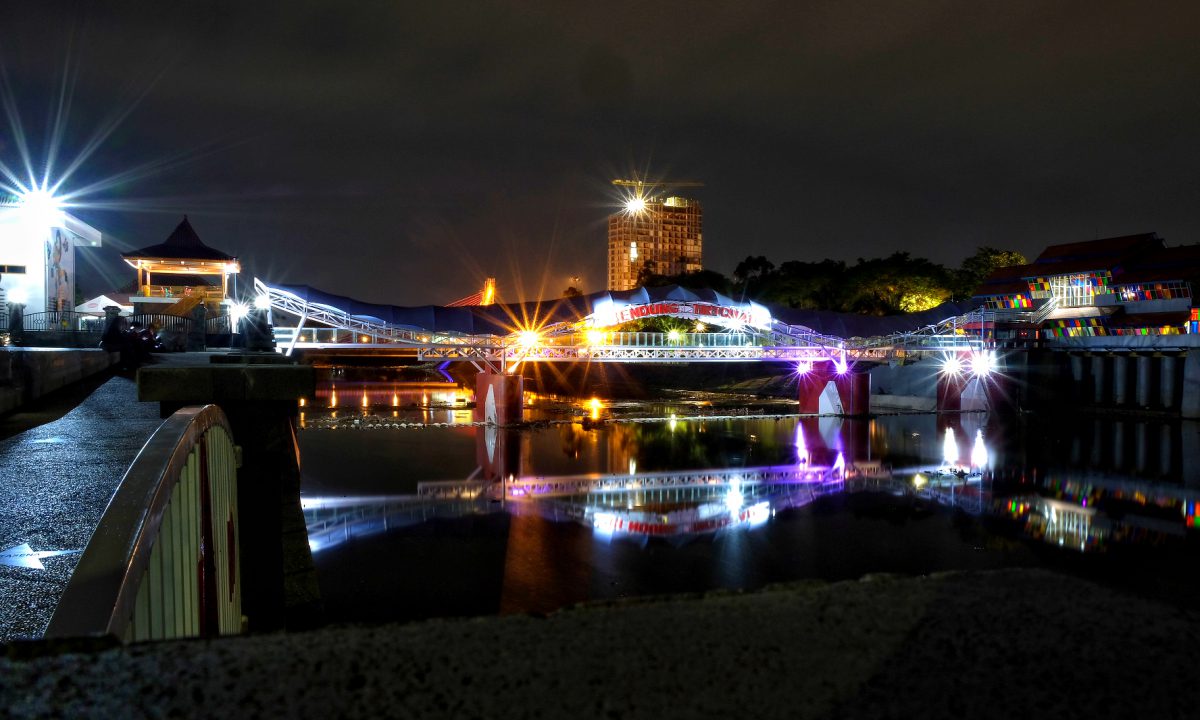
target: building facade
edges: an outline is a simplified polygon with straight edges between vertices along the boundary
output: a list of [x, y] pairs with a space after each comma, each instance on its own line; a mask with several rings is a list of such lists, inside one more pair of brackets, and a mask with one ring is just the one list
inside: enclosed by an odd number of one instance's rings
[[25, 313], [68, 311], [75, 307], [76, 253], [78, 247], [100, 247], [101, 233], [83, 221], [54, 207], [40, 207], [13, 199], [0, 199], [0, 326], [7, 326], [7, 304], [12, 303], [23, 304]]
[[1052, 340], [1077, 337], [1190, 334], [1198, 332], [1197, 308], [1193, 308], [1192, 285], [1200, 279], [1200, 245], [1168, 247], [1155, 232], [1050, 246], [1031, 264], [997, 269], [976, 291], [974, 299], [997, 314], [997, 338]]
[[647, 199], [609, 217], [608, 228], [608, 260], [607, 289], [612, 290], [629, 290], [639, 286], [639, 274], [675, 275], [702, 270], [702, 210], [699, 201], [677, 197]]

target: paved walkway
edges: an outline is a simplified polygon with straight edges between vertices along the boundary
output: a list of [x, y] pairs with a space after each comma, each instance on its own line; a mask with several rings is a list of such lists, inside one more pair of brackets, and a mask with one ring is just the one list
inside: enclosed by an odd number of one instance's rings
[[0, 441], [0, 641], [41, 636], [87, 542], [124, 473], [159, 422], [158, 403], [138, 403], [134, 380], [118, 376], [101, 385], [85, 401], [61, 418]]
[[[564, 611], [542, 618], [525, 615], [372, 627], [353, 627], [219, 640], [150, 643], [98, 652], [45, 647], [31, 660], [0, 659], [0, 692], [11, 718], [212, 717], [379, 718], [626, 718], [923, 718], [1196, 718], [1196, 648], [1200, 646], [1200, 620], [1194, 611], [1160, 605], [1045, 571], [1010, 570], [904, 579], [874, 578], [864, 582], [810, 583], [747, 594], [714, 593], [701, 599], [678, 597]], [[15, 647], [9, 658], [39, 650]]]

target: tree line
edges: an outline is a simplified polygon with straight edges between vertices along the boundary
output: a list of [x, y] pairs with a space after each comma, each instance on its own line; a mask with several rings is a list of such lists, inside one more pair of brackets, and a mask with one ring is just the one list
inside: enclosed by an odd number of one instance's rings
[[1026, 264], [1026, 259], [1020, 252], [981, 246], [956, 268], [949, 268], [906, 252], [898, 252], [883, 258], [859, 259], [853, 264], [828, 259], [817, 262], [787, 261], [777, 266], [764, 256], [748, 256], [735, 267], [732, 278], [710, 269], [673, 276], [656, 275], [646, 270], [639, 274], [639, 285], [651, 287], [675, 284], [688, 289], [712, 289], [734, 299], [755, 301], [796, 308], [885, 315], [926, 310], [950, 300], [969, 299], [984, 279], [997, 268]]

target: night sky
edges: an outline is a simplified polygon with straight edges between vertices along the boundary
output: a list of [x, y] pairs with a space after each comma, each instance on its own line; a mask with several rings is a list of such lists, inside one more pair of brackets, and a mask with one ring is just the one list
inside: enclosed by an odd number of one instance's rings
[[[395, 304], [443, 303], [477, 291], [483, 276], [498, 276], [502, 299], [557, 297], [576, 275], [586, 291], [604, 289], [606, 217], [618, 204], [611, 178], [636, 174], [706, 182], [692, 194], [705, 204], [705, 266], [728, 274], [749, 253], [779, 261], [873, 258], [903, 249], [954, 266], [981, 244], [1016, 249], [1032, 256], [1048, 244], [1156, 230], [1172, 245], [1200, 242], [1200, 3], [1004, 1], [625, 3], [304, 2], [300, 1], [65, 3], [3, 2], [0, 48], [10, 90], [37, 161], [42, 161], [63, 73], [71, 75], [70, 110], [58, 167], [119, 120], [65, 189], [126, 172], [125, 180], [86, 198], [109, 206], [76, 211], [105, 234], [104, 257], [84, 289], [105, 291], [132, 278], [112, 261], [117, 252], [163, 241], [185, 212], [206, 243], [240, 256], [249, 275]], [[0, 160], [20, 165], [13, 123], [0, 118]]]

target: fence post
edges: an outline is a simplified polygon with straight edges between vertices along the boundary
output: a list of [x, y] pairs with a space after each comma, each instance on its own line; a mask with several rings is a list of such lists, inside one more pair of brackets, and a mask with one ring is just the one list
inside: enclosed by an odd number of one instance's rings
[[189, 327], [186, 342], [186, 349], [190, 352], [206, 350], [206, 305], [202, 302], [193, 309], [191, 313], [193, 321]]

